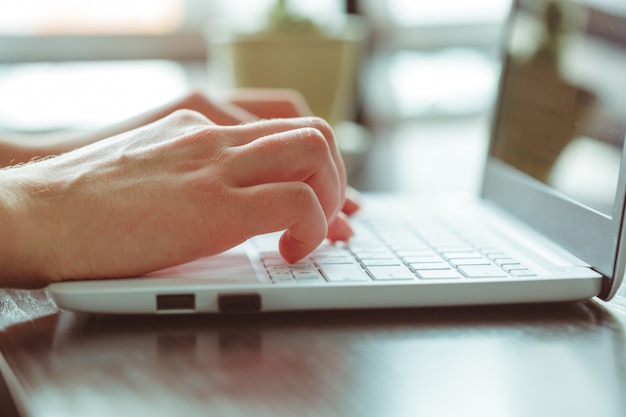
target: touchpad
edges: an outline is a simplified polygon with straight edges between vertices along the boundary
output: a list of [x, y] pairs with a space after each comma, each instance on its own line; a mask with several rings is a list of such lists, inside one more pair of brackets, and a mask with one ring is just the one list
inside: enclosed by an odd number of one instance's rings
[[161, 270], [145, 275], [146, 278], [165, 278], [190, 279], [206, 281], [208, 283], [221, 283], [225, 284], [244, 283], [258, 283], [259, 280], [245, 249], [240, 246], [218, 255], [199, 259], [195, 261]]

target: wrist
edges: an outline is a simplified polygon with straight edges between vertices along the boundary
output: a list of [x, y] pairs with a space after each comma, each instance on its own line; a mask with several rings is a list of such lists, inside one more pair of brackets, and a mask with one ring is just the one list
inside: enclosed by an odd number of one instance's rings
[[19, 168], [12, 168], [0, 170], [0, 237], [0, 286], [18, 287], [25, 288], [41, 287], [47, 284], [44, 274], [45, 268], [42, 268], [42, 241], [37, 235], [37, 226], [32, 222], [30, 198], [32, 194], [26, 191], [28, 187], [19, 174]]

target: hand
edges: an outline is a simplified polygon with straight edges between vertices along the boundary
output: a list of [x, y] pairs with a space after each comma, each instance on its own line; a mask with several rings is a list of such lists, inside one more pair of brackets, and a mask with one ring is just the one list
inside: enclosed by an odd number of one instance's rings
[[327, 235], [333, 239], [347, 239], [351, 232], [340, 210], [345, 206], [348, 213], [356, 207], [354, 201], [345, 199], [346, 173], [330, 127], [319, 118], [274, 119], [233, 126], [218, 126], [197, 112], [180, 111], [154, 123], [59, 156], [6, 170], [0, 178], [8, 205], [13, 233], [10, 248], [3, 248], [13, 261], [4, 271], [5, 277], [30, 277], [31, 283], [21, 282], [17, 285], [30, 286], [66, 279], [134, 276], [221, 252], [257, 234], [286, 229], [280, 241], [280, 252], [289, 261], [295, 261], [311, 252]]
[[120, 134], [156, 121], [178, 110], [185, 109], [194, 110], [201, 113], [218, 125], [233, 125], [262, 119], [299, 117], [313, 115], [303, 97], [297, 91], [286, 89], [246, 89], [244, 90], [235, 90], [221, 97], [210, 97], [199, 91], [193, 91], [171, 102], [115, 124], [87, 132], [70, 132], [66, 131], [43, 134], [17, 134], [0, 131], [0, 167], [24, 163], [34, 159], [64, 153], [106, 138]]
[[[295, 90], [287, 89], [239, 89], [231, 91], [220, 98], [210, 97], [199, 91], [192, 92], [158, 109], [153, 110], [137, 118], [124, 122], [105, 131], [99, 133], [99, 137], [107, 137], [131, 129], [148, 121], [155, 121], [176, 110], [185, 109], [194, 110], [203, 114], [214, 123], [220, 125], [236, 125], [264, 119], [285, 118], [293, 118], [313, 115], [303, 96]], [[328, 226], [328, 239], [335, 241], [347, 240], [353, 234], [349, 223], [348, 217], [360, 209], [358, 202], [358, 193], [348, 186], [343, 209]], [[343, 168], [343, 163], [337, 153], [339, 165]]]

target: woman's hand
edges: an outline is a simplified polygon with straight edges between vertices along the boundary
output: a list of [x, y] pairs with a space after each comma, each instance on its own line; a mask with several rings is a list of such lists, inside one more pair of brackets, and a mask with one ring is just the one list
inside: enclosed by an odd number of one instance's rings
[[359, 207], [352, 199], [346, 200], [346, 173], [331, 129], [322, 119], [314, 118], [274, 119], [221, 127], [196, 111], [183, 110], [150, 124], [55, 157], [0, 171], [0, 188], [4, 187], [4, 218], [10, 221], [8, 239], [0, 247], [4, 259], [11, 259], [1, 278], [20, 286], [36, 286], [59, 280], [134, 276], [222, 252], [257, 234], [285, 230], [280, 242], [280, 253], [289, 261], [296, 261], [309, 253], [327, 237], [336, 240], [348, 239], [352, 233], [342, 209], [349, 213]]

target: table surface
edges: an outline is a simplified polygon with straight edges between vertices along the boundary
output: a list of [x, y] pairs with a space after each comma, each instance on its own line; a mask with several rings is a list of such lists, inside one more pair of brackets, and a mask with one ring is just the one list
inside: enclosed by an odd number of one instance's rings
[[46, 291], [0, 290], [0, 343], [7, 379], [23, 412], [29, 416], [295, 416], [538, 416], [626, 416], [626, 288], [609, 303], [591, 301], [559, 304], [355, 311], [335, 311], [241, 316], [99, 316], [57, 311]]
[[[626, 286], [608, 303], [593, 300], [562, 304], [292, 313], [234, 316], [100, 316], [59, 311], [45, 290], [35, 291], [0, 289], [0, 365], [20, 411], [27, 417], [58, 416], [292, 416], [514, 416], [626, 416]], [[474, 119], [410, 123], [385, 134], [354, 181], [359, 188], [382, 189], [431, 195], [458, 189], [469, 195], [477, 190], [485, 135], [484, 120]], [[0, 416], [12, 415], [0, 386]]]

